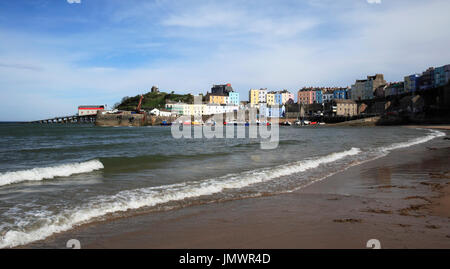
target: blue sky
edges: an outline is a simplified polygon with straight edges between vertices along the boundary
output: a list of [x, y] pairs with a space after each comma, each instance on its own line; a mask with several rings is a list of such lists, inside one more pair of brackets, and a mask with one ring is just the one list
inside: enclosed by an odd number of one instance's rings
[[450, 15], [450, 1], [444, 0], [296, 0], [199, 1], [90, 0], [16, 0], [12, 1], [0, 1], [0, 97], [3, 101], [0, 110], [0, 121], [13, 120], [30, 120], [76, 113], [76, 106], [86, 104], [107, 104], [111, 106], [125, 96], [132, 96], [148, 91], [152, 85], [158, 85], [161, 90], [198, 93], [208, 91], [212, 84], [229, 83], [247, 100], [249, 88], [289, 89], [294, 92], [304, 86], [349, 86], [356, 80], [375, 73], [384, 73], [388, 81], [402, 80], [404, 75], [420, 72], [430, 66], [450, 64]]

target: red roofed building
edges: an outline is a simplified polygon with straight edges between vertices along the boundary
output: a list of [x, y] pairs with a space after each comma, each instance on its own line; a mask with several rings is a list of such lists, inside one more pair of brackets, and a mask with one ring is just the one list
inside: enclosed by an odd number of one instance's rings
[[105, 109], [104, 105], [86, 105], [82, 106], [79, 106], [78, 109], [78, 114], [79, 116], [96, 115], [98, 110], [103, 110]]

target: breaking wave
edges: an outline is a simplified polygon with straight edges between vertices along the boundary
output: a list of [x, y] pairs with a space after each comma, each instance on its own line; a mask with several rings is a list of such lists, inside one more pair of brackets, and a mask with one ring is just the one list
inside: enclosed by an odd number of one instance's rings
[[381, 147], [379, 151], [384, 152], [386, 153], [396, 149], [405, 148], [424, 143], [438, 137], [446, 136], [447, 135], [443, 132], [436, 130], [430, 130], [431, 132], [429, 135], [410, 140], [405, 142], [395, 143], [385, 147]]
[[26, 181], [40, 181], [46, 179], [51, 179], [57, 177], [65, 177], [70, 176], [74, 174], [86, 173], [105, 168], [99, 160], [89, 160], [91, 161], [71, 163], [54, 166], [46, 167], [42, 167], [24, 170], [10, 172], [0, 173], [0, 186], [18, 183]]
[[12, 247], [29, 243], [35, 241], [45, 239], [53, 234], [69, 230], [75, 226], [80, 225], [114, 212], [122, 212], [145, 207], [149, 207], [173, 201], [179, 201], [184, 199], [219, 193], [226, 189], [233, 189], [242, 188], [253, 184], [265, 182], [279, 177], [301, 172], [318, 167], [322, 164], [327, 164], [352, 155], [355, 155], [361, 152], [357, 147], [346, 151], [334, 153], [324, 156], [269, 168], [255, 170], [237, 174], [231, 174], [221, 177], [187, 183], [177, 184], [123, 191], [111, 196], [100, 196], [80, 207], [65, 211], [60, 214], [56, 215], [49, 214], [39, 221], [45, 223], [39, 227], [28, 231], [24, 228], [17, 230], [10, 230], [0, 237], [0, 248]]

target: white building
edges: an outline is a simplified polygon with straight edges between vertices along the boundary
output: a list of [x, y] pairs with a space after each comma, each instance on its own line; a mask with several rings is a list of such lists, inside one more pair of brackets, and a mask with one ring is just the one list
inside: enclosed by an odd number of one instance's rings
[[259, 102], [260, 103], [267, 103], [267, 93], [268, 93], [267, 89], [260, 89], [259, 92], [258, 96]]
[[226, 113], [240, 110], [238, 105], [230, 105], [208, 104], [193, 104], [177, 103], [175, 104], [166, 104], [166, 109], [170, 110], [171, 112], [179, 115], [192, 116], [197, 116], [210, 115]]
[[163, 111], [156, 108], [154, 108], [154, 109], [150, 111], [150, 114], [157, 116], [159, 116], [170, 117], [172, 114], [172, 112], [168, 111]]
[[282, 90], [284, 91], [280, 91], [281, 96], [281, 100], [282, 104], [286, 104], [289, 100], [292, 100], [293, 103], [295, 98], [294, 95], [294, 94], [286, 90]]
[[99, 110], [103, 110], [106, 108], [102, 105], [85, 105], [83, 106], [78, 106], [78, 114], [79, 116], [96, 115]]

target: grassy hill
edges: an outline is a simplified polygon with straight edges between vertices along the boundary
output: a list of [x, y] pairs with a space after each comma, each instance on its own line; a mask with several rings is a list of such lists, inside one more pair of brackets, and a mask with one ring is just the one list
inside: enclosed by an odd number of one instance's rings
[[[186, 103], [193, 103], [193, 95], [189, 94], [180, 94], [160, 92], [147, 92], [144, 96], [142, 103], [142, 109], [146, 110], [150, 110], [154, 108], [164, 108], [165, 104], [168, 100], [177, 102], [180, 101]], [[135, 110], [139, 104], [140, 95], [132, 97], [124, 97], [121, 102], [115, 105], [115, 108], [122, 110]]]

